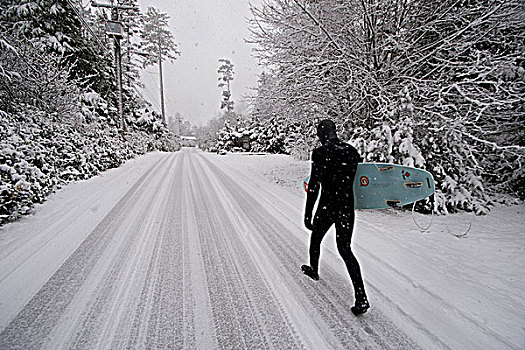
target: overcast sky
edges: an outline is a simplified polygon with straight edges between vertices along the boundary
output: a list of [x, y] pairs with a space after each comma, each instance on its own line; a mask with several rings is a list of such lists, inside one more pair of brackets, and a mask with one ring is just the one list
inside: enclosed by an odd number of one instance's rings
[[[250, 18], [249, 0], [139, 0], [139, 6], [144, 14], [150, 5], [170, 16], [170, 29], [182, 54], [172, 65], [169, 61], [163, 64], [164, 73], [165, 105], [167, 116], [174, 115], [178, 112], [194, 125], [204, 124], [220, 110], [221, 90], [218, 86], [218, 58], [229, 58], [233, 64], [235, 75], [232, 84], [232, 98], [238, 105], [243, 95], [249, 94], [249, 88], [257, 85], [257, 75], [260, 71], [256, 61], [251, 55], [252, 47], [243, 40], [249, 36], [246, 18]], [[158, 67], [150, 66], [142, 75], [142, 80], [146, 87], [144, 95], [158, 109], [160, 109]], [[252, 4], [258, 0], [251, 0]]]

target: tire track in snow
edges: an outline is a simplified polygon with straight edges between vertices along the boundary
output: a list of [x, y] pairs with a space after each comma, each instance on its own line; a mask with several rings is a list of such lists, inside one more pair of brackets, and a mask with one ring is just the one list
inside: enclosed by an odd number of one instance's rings
[[[160, 233], [162, 242], [160, 249], [156, 277], [151, 286], [153, 290], [153, 297], [151, 313], [149, 317], [145, 348], [166, 349], [181, 349], [190, 348], [195, 345], [193, 312], [191, 295], [184, 291], [191, 291], [191, 280], [185, 278], [184, 249], [185, 242], [181, 216], [182, 212], [182, 198], [179, 192], [173, 190], [177, 184], [179, 189], [185, 165], [183, 160], [175, 172], [168, 197], [168, 204], [165, 208]], [[186, 158], [186, 153], [181, 156]]]
[[[117, 331], [113, 337], [111, 348], [152, 348], [153, 346], [145, 342], [146, 336], [147, 328], [150, 317], [139, 318], [143, 314], [139, 307], [143, 297], [148, 297], [148, 288], [158, 288], [158, 285], [146, 284], [149, 278], [150, 283], [154, 276], [148, 276], [147, 272], [152, 272], [156, 266], [156, 273], [159, 274], [159, 253], [166, 253], [166, 246], [162, 237], [166, 235], [166, 225], [171, 225], [173, 217], [177, 218], [178, 212], [174, 204], [174, 198], [178, 198], [178, 194], [175, 190], [175, 185], [179, 179], [179, 166], [181, 155], [176, 154], [172, 157], [177, 157], [178, 161], [175, 165], [171, 167], [165, 182], [167, 186], [159, 192], [157, 202], [152, 210], [150, 220], [155, 223], [147, 227], [144, 233], [148, 237], [147, 242], [143, 243], [149, 248], [144, 248], [142, 254], [138, 254], [138, 260], [134, 269], [141, 272], [136, 274], [134, 281], [123, 280], [128, 283], [128, 289], [133, 289], [132, 296], [125, 307], [125, 314], [121, 318]], [[139, 333], [143, 335], [142, 342], [133, 344], [132, 340]], [[186, 317], [189, 325], [193, 325], [192, 320]], [[149, 304], [149, 310], [150, 312], [154, 305]], [[158, 219], [162, 213], [162, 219]], [[172, 313], [174, 310], [167, 310]], [[171, 175], [172, 180], [168, 180]], [[147, 315], [152, 315], [149, 311]], [[178, 225], [172, 226], [178, 228]], [[144, 325], [141, 330], [141, 325]]]
[[[217, 193], [213, 194], [221, 200], [220, 206], [221, 216], [228, 219], [229, 223], [233, 225], [230, 231], [236, 233], [235, 237], [232, 237], [232, 241], [242, 245], [242, 248], [236, 245], [236, 252], [244, 257], [239, 261], [250, 261], [250, 266], [256, 268], [246, 271], [240, 271], [244, 279], [253, 279], [253, 281], [246, 282], [250, 289], [255, 288], [262, 291], [258, 293], [253, 293], [252, 298], [257, 300], [255, 304], [271, 305], [272, 313], [266, 312], [265, 316], [264, 324], [271, 325], [275, 329], [286, 329], [286, 332], [280, 332], [276, 335], [275, 330], [266, 335], [273, 340], [275, 340], [274, 345], [278, 348], [293, 348], [298, 347], [305, 348], [305, 344], [298, 333], [292, 318], [297, 322], [303, 322], [305, 319], [294, 317], [290, 318], [290, 314], [287, 313], [281, 299], [274, 291], [274, 282], [269, 283], [269, 280], [274, 280], [280, 277], [267, 272], [263, 267], [270, 264], [264, 255], [261, 259], [260, 252], [260, 246], [252, 240], [251, 233], [253, 229], [249, 223], [244, 208], [233, 208], [232, 203], [231, 196], [215, 178], [216, 176], [210, 168], [205, 165], [205, 170], [209, 182], [208, 186], [215, 189]], [[326, 348], [329, 344], [312, 342], [308, 338], [306, 344], [309, 344], [310, 348]], [[247, 264], [236, 263], [240, 270]], [[198, 164], [202, 166], [202, 161]]]
[[[184, 258], [185, 265], [184, 274], [184, 278], [191, 282], [191, 290], [185, 290], [186, 298], [191, 298], [186, 305], [193, 305], [195, 337], [195, 349], [218, 349], [217, 337], [215, 331], [210, 295], [204, 266], [203, 253], [204, 248], [199, 237], [197, 219], [195, 211], [195, 200], [192, 196], [192, 184], [189, 171], [185, 171], [181, 185], [180, 191], [180, 195], [183, 200], [182, 211], [182, 217], [184, 237]], [[190, 161], [186, 158], [186, 162]]]
[[210, 186], [210, 179], [203, 176], [205, 172], [199, 161], [195, 161], [193, 156], [191, 167], [193, 176], [190, 181], [190, 186], [196, 202], [195, 214], [204, 216], [202, 220], [197, 220], [205, 268], [218, 343], [220, 348], [273, 348], [277, 349], [286, 348], [301, 348], [290, 326], [285, 319], [271, 292], [265, 284], [253, 261], [243, 246], [239, 244], [239, 233], [230, 221], [224, 207], [223, 198], [219, 198], [216, 190]]
[[148, 323], [153, 307], [153, 303], [155, 290], [155, 277], [157, 276], [160, 257], [161, 248], [163, 244], [163, 235], [157, 234], [155, 238], [155, 244], [149, 262], [142, 287], [140, 290], [139, 299], [132, 319], [131, 326], [132, 331], [128, 340], [126, 348], [145, 348], [147, 343]]
[[[162, 189], [166, 186], [170, 169], [175, 161], [176, 157], [171, 157], [163, 173], [159, 176], [163, 180], [150, 184], [156, 186], [152, 190], [144, 188], [143, 192], [145, 197], [133, 205], [139, 210], [135, 218], [130, 217], [128, 221], [132, 220], [129, 231], [125, 231], [125, 227], [115, 227], [114, 230], [123, 234], [122, 241], [118, 242], [117, 251], [107, 259], [101, 258], [101, 263], [105, 272], [98, 279], [96, 288], [92, 293], [91, 301], [83, 308], [87, 310], [83, 314], [76, 327], [77, 331], [67, 348], [83, 349], [100, 348], [110, 348], [109, 344], [115, 344], [110, 339], [114, 339], [115, 327], [118, 323], [119, 318], [125, 317], [121, 303], [126, 302], [126, 290], [130, 288], [129, 284], [134, 282], [131, 267], [136, 265], [135, 259], [139, 256], [133, 256], [132, 252], [137, 245], [142, 244], [148, 222], [146, 219], [149, 213], [153, 215], [160, 212], [165, 202], [159, 195], [163, 193]], [[131, 216], [131, 209], [127, 209], [127, 215]]]
[[[128, 283], [134, 294], [128, 301], [123, 315], [119, 315], [120, 319], [118, 329], [107, 338], [111, 343], [101, 342], [108, 345], [95, 348], [160, 349], [180, 349], [195, 348], [195, 335], [193, 315], [193, 296], [191, 292], [191, 280], [181, 277], [183, 272], [189, 268], [183, 262], [184, 246], [181, 211], [182, 199], [179, 188], [183, 172], [183, 164], [184, 154], [177, 153], [170, 156], [178, 159], [176, 166], [170, 166], [166, 173], [160, 177], [165, 181], [151, 192], [155, 194], [153, 207], [151, 211], [152, 219], [158, 223], [148, 228], [146, 234], [150, 235], [149, 244], [151, 248], [144, 256], [140, 257], [140, 263], [143, 271], [134, 282], [124, 280], [119, 283]], [[140, 202], [140, 206], [148, 207], [150, 203]], [[107, 321], [105, 327], [111, 327]]]
[[[328, 283], [321, 281], [314, 283], [306, 279], [299, 271], [300, 262], [307, 258], [307, 249], [304, 242], [299, 241], [289, 229], [277, 221], [268, 220], [273, 217], [257, 200], [225, 173], [209, 160], [201, 156], [217, 177], [224, 187], [231, 192], [239, 207], [251, 214], [251, 224], [257, 229], [255, 233], [269, 248], [289, 276], [287, 282], [292, 290], [299, 287], [298, 294], [305, 293], [320, 315], [344, 347], [352, 347], [361, 348], [366, 345], [377, 348], [418, 348], [415, 344], [393, 324], [384, 318], [376, 316], [373, 324], [359, 320], [353, 316], [349, 310], [353, 303], [353, 292], [349, 280], [342, 283], [339, 275], [329, 266], [323, 268], [323, 277]], [[312, 313], [312, 318], [317, 316]]]
[[218, 344], [220, 348], [249, 348], [249, 343], [262, 344], [259, 330], [251, 327], [254, 323], [253, 314], [247, 307], [246, 292], [236, 271], [232, 271], [234, 267], [234, 263], [231, 259], [228, 248], [216, 237], [223, 234], [216, 212], [212, 211], [211, 206], [219, 203], [208, 198], [203, 190], [204, 183], [199, 178], [192, 166], [191, 176], [197, 183], [190, 181], [192, 196], [195, 200], [195, 212], [197, 216], [197, 225], [199, 232], [200, 243], [202, 247], [204, 264]]
[[[490, 336], [483, 339], [473, 339], [470, 347], [475, 348], [491, 343], [491, 346], [496, 347], [504, 345], [510, 349], [517, 349], [515, 345], [478, 320], [466, 314], [446, 300], [424, 286], [418, 285], [414, 287], [423, 292], [423, 298], [437, 302], [444, 307], [436, 311], [435, 317], [439, 317], [438, 314], [442, 312], [444, 313], [458, 315], [458, 318], [454, 318], [454, 322], [458, 322], [458, 327], [469, 327], [482, 330], [482, 333]], [[440, 333], [428, 329], [425, 324], [416, 319], [405, 310], [406, 306], [401, 305], [398, 301], [394, 300], [376, 284], [370, 281], [366, 281], [368, 289], [372, 290], [372, 294], [379, 296], [395, 309], [397, 314], [402, 315], [417, 331], [425, 334], [429, 341], [429, 344], [445, 349], [454, 348], [454, 344], [460, 344], [465, 347], [464, 340], [458, 338], [456, 343], [450, 341], [454, 336], [447, 333]], [[393, 266], [376, 254], [357, 245], [361, 254], [365, 257], [376, 262], [370, 268], [385, 269], [389, 270], [393, 280], [398, 279], [402, 279], [412, 286], [414, 282], [407, 275]], [[369, 312], [366, 316], [358, 319], [366, 329], [373, 332], [377, 324], [379, 315]], [[240, 178], [249, 185], [254, 194], [259, 192], [260, 184], [253, 179], [239, 172]], [[272, 203], [267, 202], [263, 205], [273, 207], [277, 210], [281, 207], [290, 207], [284, 202], [278, 206]], [[359, 225], [371, 226], [365, 222], [359, 222]], [[279, 199], [274, 194], [270, 195], [277, 200]], [[326, 274], [323, 266], [323, 280]]]
[[[220, 197], [223, 198], [222, 204], [225, 209], [225, 214], [234, 225], [239, 239], [238, 241], [250, 255], [254, 262], [258, 273], [262, 277], [262, 281], [258, 275], [257, 280], [263, 284], [265, 288], [265, 292], [276, 306], [276, 312], [270, 313], [274, 317], [265, 323], [272, 324], [277, 328], [285, 327], [289, 329], [289, 335], [284, 335], [284, 337], [292, 335], [296, 343], [301, 345], [302, 348], [317, 349], [334, 348], [328, 342], [324, 341], [317, 330], [310, 326], [310, 322], [305, 322], [306, 314], [300, 311], [301, 307], [296, 301], [297, 297], [291, 299], [289, 295], [294, 295], [290, 289], [285, 288], [281, 288], [281, 279], [282, 269], [274, 269], [275, 257], [268, 254], [269, 248], [254, 240], [252, 233], [257, 230], [250, 222], [250, 218], [244, 210], [233, 205], [231, 198], [227, 191], [221, 190], [222, 186], [212, 175], [208, 178], [212, 179], [212, 186], [220, 191]], [[293, 313], [286, 312], [287, 309], [294, 309]], [[292, 306], [287, 308], [284, 304], [292, 304]], [[261, 301], [261, 303], [267, 304], [269, 301]], [[276, 336], [274, 333], [270, 336]], [[298, 325], [300, 329], [298, 333]]]
[[140, 190], [148, 180], [162, 164], [162, 159], [157, 162], [144, 174], [136, 182], [95, 228], [72, 254], [0, 334], [0, 349], [29, 349], [40, 348], [49, 334], [58, 322], [60, 318], [88, 276], [113, 237], [115, 231], [110, 231], [111, 227], [120, 225], [126, 218], [125, 208], [140, 195]]

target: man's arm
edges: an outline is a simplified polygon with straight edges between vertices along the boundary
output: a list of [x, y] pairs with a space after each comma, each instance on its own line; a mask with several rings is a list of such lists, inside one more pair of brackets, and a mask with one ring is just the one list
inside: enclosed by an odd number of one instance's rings
[[304, 223], [307, 229], [313, 230], [312, 217], [313, 210], [314, 206], [319, 194], [321, 182], [321, 175], [322, 169], [320, 166], [318, 158], [319, 158], [318, 154], [314, 151], [312, 154], [312, 165], [310, 177], [307, 194], [304, 218]]
[[357, 150], [353, 147], [354, 152], [354, 156], [356, 163], [362, 163], [363, 161], [363, 159]]

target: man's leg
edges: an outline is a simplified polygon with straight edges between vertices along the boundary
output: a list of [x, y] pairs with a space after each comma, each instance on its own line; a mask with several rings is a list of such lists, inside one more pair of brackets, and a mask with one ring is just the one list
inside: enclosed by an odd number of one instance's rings
[[304, 265], [302, 267], [302, 271], [311, 278], [315, 280], [319, 280], [318, 272], [320, 252], [322, 240], [333, 223], [327, 215], [316, 215], [314, 219], [313, 226], [310, 243], [309, 254], [310, 262], [310, 266]]
[[354, 220], [354, 214], [352, 210], [352, 213], [346, 213], [340, 216], [340, 219], [336, 223], [336, 239], [338, 250], [345, 263], [354, 288], [356, 303], [352, 310], [355, 313], [365, 313], [369, 306], [360, 269], [359, 263], [352, 251], [351, 246], [351, 241], [353, 232]]

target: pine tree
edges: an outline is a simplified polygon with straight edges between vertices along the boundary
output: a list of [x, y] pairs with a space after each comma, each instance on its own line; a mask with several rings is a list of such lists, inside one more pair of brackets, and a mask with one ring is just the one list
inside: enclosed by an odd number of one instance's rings
[[234, 103], [231, 98], [231, 88], [230, 83], [233, 79], [234, 73], [233, 69], [234, 67], [230, 60], [226, 59], [219, 59], [220, 65], [218, 69], [219, 79], [218, 77], [219, 82], [218, 87], [224, 88], [222, 93], [223, 97], [221, 104], [221, 109], [226, 109], [226, 113], [233, 113], [234, 107]]
[[141, 50], [146, 54], [142, 64], [144, 68], [155, 64], [159, 67], [160, 90], [160, 99], [163, 125], [167, 125], [164, 100], [162, 63], [167, 59], [173, 62], [180, 53], [178, 50], [172, 34], [169, 29], [169, 17], [166, 13], [162, 13], [154, 7], [148, 7], [147, 13], [143, 17], [143, 26], [141, 32]]
[[216, 147], [218, 152], [222, 151], [226, 151], [227, 152], [232, 150], [234, 146], [234, 141], [233, 137], [234, 129], [230, 124], [228, 121], [226, 121], [223, 128], [221, 129], [217, 132], [217, 136]]

